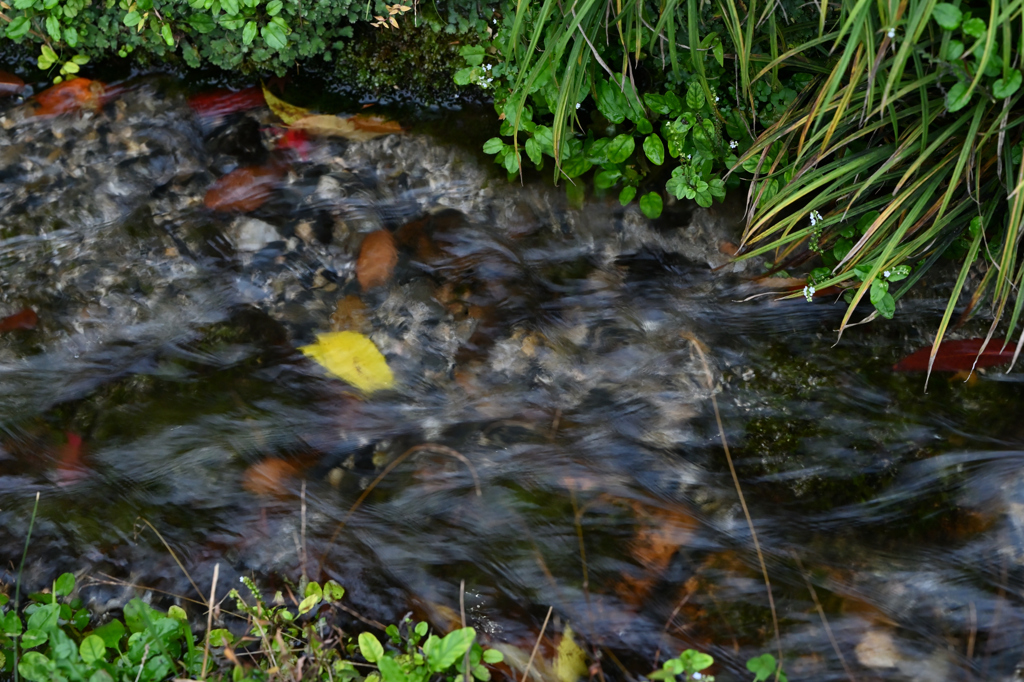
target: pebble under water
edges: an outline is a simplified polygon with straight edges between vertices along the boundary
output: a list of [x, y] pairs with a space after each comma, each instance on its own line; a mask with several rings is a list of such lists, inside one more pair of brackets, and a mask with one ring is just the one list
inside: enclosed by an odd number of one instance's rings
[[[570, 208], [564, 190], [540, 181], [512, 184], [456, 141], [408, 131], [361, 141], [316, 137], [287, 149], [279, 125], [265, 107], [205, 120], [164, 80], [141, 78], [111, 89], [95, 108], [35, 117], [32, 103], [0, 99], [0, 319], [30, 308], [38, 320], [0, 331], [0, 581], [13, 586], [36, 492], [41, 498], [24, 577], [26, 590], [42, 589], [64, 570], [81, 575], [82, 596], [97, 613], [114, 612], [135, 595], [206, 618], [170, 547], [199, 587], [209, 587], [216, 563], [224, 585], [246, 575], [272, 590], [305, 574], [345, 585], [347, 606], [368, 618], [391, 623], [411, 611], [443, 631], [457, 622], [462, 581], [467, 621], [494, 643], [529, 652], [550, 606], [554, 634], [570, 623], [611, 680], [641, 674], [688, 646], [713, 654], [718, 680], [747, 680], [746, 659], [777, 650], [764, 580], [727, 463], [712, 401], [713, 394], [770, 575], [789, 680], [1011, 680], [1024, 671], [1024, 464], [1021, 374], [996, 368], [964, 379], [899, 373], [891, 366], [930, 340], [946, 301], [939, 285], [902, 300], [895, 319], [851, 328], [833, 348], [844, 305], [762, 296], [762, 261], [729, 262], [728, 245], [740, 240], [743, 195], [706, 211], [674, 203], [653, 223], [611, 195]], [[362, 395], [296, 350], [327, 331], [354, 330], [372, 339], [395, 375], [395, 388]], [[210, 189], [232, 172], [250, 175], [229, 198], [211, 200]], [[360, 263], [367, 234], [396, 250]]]

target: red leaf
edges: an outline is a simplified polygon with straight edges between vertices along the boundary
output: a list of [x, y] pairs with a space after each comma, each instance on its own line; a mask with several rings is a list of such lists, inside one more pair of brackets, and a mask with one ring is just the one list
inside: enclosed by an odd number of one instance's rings
[[277, 141], [277, 148], [282, 150], [295, 152], [302, 161], [308, 160], [312, 146], [309, 138], [304, 131], [297, 129], [288, 129]]
[[62, 486], [70, 485], [83, 479], [87, 474], [82, 462], [82, 437], [75, 433], [66, 431], [67, 443], [60, 448], [58, 452], [57, 475], [57, 485]]
[[0, 70], [0, 97], [12, 95], [16, 94], [24, 88], [24, 81], [18, 77], [5, 71]]
[[218, 179], [206, 193], [204, 201], [207, 208], [222, 212], [236, 211], [247, 212], [255, 210], [265, 202], [281, 176], [281, 170], [276, 166], [241, 167]]
[[[969, 370], [973, 367], [980, 368], [996, 366], [1009, 363], [1012, 359], [1016, 349], [1016, 344], [1008, 344], [1005, 348], [1003, 339], [992, 339], [980, 357], [978, 353], [985, 339], [973, 339], [944, 341], [939, 348], [932, 367], [932, 371], [947, 372], [955, 372]], [[893, 366], [893, 371], [920, 372], [927, 371], [932, 346], [927, 346], [909, 355]]]
[[23, 329], [30, 330], [35, 328], [38, 320], [36, 313], [31, 308], [25, 308], [18, 312], [9, 316], [0, 319], [0, 333], [4, 333], [10, 331], [18, 329]]
[[261, 87], [250, 87], [239, 91], [220, 90], [193, 96], [188, 101], [189, 105], [197, 114], [204, 125], [213, 123], [228, 115], [267, 105]]

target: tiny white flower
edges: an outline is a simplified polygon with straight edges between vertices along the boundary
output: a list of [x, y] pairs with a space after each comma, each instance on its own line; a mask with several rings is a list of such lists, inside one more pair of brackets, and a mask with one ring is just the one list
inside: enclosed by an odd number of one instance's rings
[[730, 140], [729, 145], [731, 149], [736, 149], [738, 145], [738, 142], [734, 140]]
[[803, 294], [807, 301], [811, 302], [815, 293], [815, 287], [810, 285], [806, 285], [803, 290]]
[[575, 107], [577, 110], [580, 109], [581, 104], [580, 103], [576, 103]]
[[484, 69], [489, 71], [492, 69], [492, 65], [490, 64], [486, 64], [488, 65], [485, 65]]
[[891, 274], [891, 272], [890, 270], [886, 270], [883, 273], [883, 275], [887, 280]]
[[719, 100], [719, 96], [716, 95], [715, 98], [714, 97], [716, 104]]
[[892, 40], [895, 36], [895, 30], [894, 28], [890, 28], [887, 33], [888, 37]]

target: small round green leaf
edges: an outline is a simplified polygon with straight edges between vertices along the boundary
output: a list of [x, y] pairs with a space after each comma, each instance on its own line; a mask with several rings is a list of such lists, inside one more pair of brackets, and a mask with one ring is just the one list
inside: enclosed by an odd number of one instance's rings
[[1016, 69], [1012, 69], [1007, 79], [1001, 78], [996, 81], [993, 86], [993, 95], [998, 99], [1003, 99], [1011, 96], [1016, 93], [1022, 83], [1022, 75], [1020, 71]]
[[612, 163], [621, 163], [627, 160], [633, 152], [635, 148], [635, 141], [632, 135], [620, 134], [611, 140], [606, 149], [606, 153], [608, 160]]
[[311, 594], [303, 599], [300, 603], [298, 609], [299, 614], [303, 614], [307, 613], [317, 606], [321, 599], [315, 594]]
[[479, 69], [475, 67], [466, 67], [459, 70], [454, 74], [453, 79], [456, 85], [464, 86], [470, 84], [473, 80], [475, 72], [479, 71]]
[[645, 216], [651, 219], [657, 218], [661, 215], [663, 208], [663, 202], [660, 194], [654, 192], [650, 192], [641, 197], [639, 203], [640, 207]]
[[55, 15], [47, 15], [45, 22], [46, 30], [50, 37], [59, 42], [61, 39], [61, 29], [59, 21]]
[[962, 13], [959, 8], [949, 3], [937, 3], [933, 9], [932, 16], [941, 27], [947, 30], [955, 30], [960, 24], [962, 17]]
[[38, 652], [27, 652], [22, 657], [17, 669], [21, 676], [33, 682], [48, 682], [52, 679], [53, 663], [44, 655]]
[[693, 111], [697, 111], [705, 104], [705, 95], [702, 87], [699, 83], [693, 82], [689, 84], [686, 97], [686, 106]]
[[168, 46], [173, 47], [174, 45], [174, 39], [172, 30], [170, 24], [164, 23], [161, 27], [161, 35]]
[[36, 629], [27, 629], [21, 638], [21, 646], [26, 649], [33, 648], [42, 644], [48, 640], [48, 636], [46, 632]]
[[328, 601], [339, 601], [343, 598], [345, 591], [344, 589], [340, 584], [333, 580], [328, 580], [323, 587], [323, 598]]
[[16, 17], [7, 25], [5, 33], [9, 39], [17, 41], [26, 35], [30, 29], [30, 21], [26, 16], [23, 15]]
[[755, 682], [762, 682], [775, 673], [776, 667], [776, 659], [770, 654], [764, 654], [761, 656], [752, 658], [748, 660], [746, 666], [749, 671], [755, 674]]
[[264, 40], [269, 47], [279, 50], [284, 49], [287, 45], [287, 38], [284, 29], [279, 25], [275, 23], [269, 23], [261, 29], [261, 34]]
[[189, 17], [187, 21], [190, 26], [195, 29], [198, 33], [203, 34], [209, 33], [216, 29], [216, 24], [209, 14], [194, 14]]
[[621, 176], [621, 172], [616, 169], [602, 170], [594, 176], [594, 184], [597, 189], [607, 189], [615, 185]]
[[980, 38], [985, 34], [987, 27], [985, 21], [979, 18], [975, 17], [963, 22], [962, 29], [965, 34], [975, 38]]
[[283, 3], [282, 0], [271, 0], [266, 7], [266, 11], [268, 15], [273, 17], [280, 13], [283, 7]]
[[688, 649], [679, 656], [679, 659], [682, 663], [686, 672], [698, 672], [711, 666], [714, 662], [713, 657], [705, 653], [697, 651], [692, 649]]
[[638, 189], [634, 186], [628, 185], [621, 190], [619, 197], [620, 205], [625, 206], [628, 204], [634, 199]]
[[504, 659], [503, 653], [496, 649], [487, 649], [483, 651], [482, 658], [485, 663], [490, 664], [496, 664], [502, 662]]
[[244, 27], [242, 36], [244, 45], [248, 46], [252, 43], [257, 33], [257, 22], [249, 20]]
[[653, 131], [653, 126], [651, 122], [646, 118], [641, 118], [637, 123], [637, 130], [640, 134], [647, 135], [651, 134]]
[[103, 660], [105, 656], [106, 647], [101, 637], [94, 635], [89, 635], [80, 643], [79, 651], [83, 661], [88, 664]]
[[949, 112], [955, 112], [965, 107], [970, 102], [970, 94], [968, 85], [961, 81], [952, 86], [947, 93], [947, 108]]
[[528, 156], [533, 163], [538, 165], [542, 163], [543, 159], [542, 152], [540, 145], [535, 138], [531, 137], [525, 142], [525, 150]]
[[361, 655], [368, 661], [372, 663], [376, 662], [382, 658], [384, 654], [384, 649], [380, 642], [372, 633], [364, 632], [359, 635], [358, 640]]
[[123, 19], [123, 23], [127, 26], [134, 28], [142, 19], [140, 13], [137, 11], [132, 11], [127, 13]]
[[486, 141], [483, 146], [484, 153], [489, 154], [498, 154], [505, 146], [505, 144], [501, 138], [495, 137]]
[[648, 159], [655, 165], [662, 165], [664, 161], [664, 146], [660, 138], [655, 134], [651, 134], [646, 137], [643, 144], [644, 151]]

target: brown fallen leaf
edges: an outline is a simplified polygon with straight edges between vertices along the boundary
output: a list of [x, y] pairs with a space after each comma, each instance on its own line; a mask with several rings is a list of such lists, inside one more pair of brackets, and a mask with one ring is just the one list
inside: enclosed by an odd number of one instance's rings
[[652, 508], [633, 501], [631, 505], [642, 526], [629, 545], [630, 554], [645, 569], [639, 574], [624, 574], [615, 590], [626, 603], [638, 606], [646, 599], [662, 574], [667, 569], [672, 558], [679, 549], [689, 543], [698, 525], [697, 520], [683, 509]]
[[34, 116], [52, 116], [66, 113], [84, 108], [95, 108], [99, 106], [104, 93], [105, 87], [103, 83], [83, 78], [76, 78], [56, 85], [41, 92], [33, 98], [35, 105]]
[[38, 320], [37, 314], [30, 308], [24, 308], [21, 311], [0, 319], [0, 333], [3, 333], [19, 329], [30, 330], [36, 327]]
[[367, 317], [365, 304], [358, 296], [350, 295], [343, 298], [337, 302], [335, 311], [330, 318], [332, 331], [354, 331], [364, 334], [369, 333], [372, 328]]
[[291, 123], [291, 128], [301, 130], [309, 134], [333, 137], [340, 137], [356, 141], [366, 141], [384, 135], [402, 132], [401, 126], [394, 122], [379, 117], [359, 115], [344, 117], [317, 114], [305, 116]]
[[23, 80], [16, 76], [5, 71], [0, 70], [0, 97], [8, 96], [16, 94], [22, 90], [25, 85]]
[[218, 179], [207, 192], [204, 199], [205, 206], [213, 211], [227, 212], [234, 211], [247, 212], [255, 210], [267, 200], [281, 176], [281, 170], [275, 166], [255, 166], [239, 168]]
[[242, 485], [247, 491], [259, 496], [270, 496], [283, 497], [289, 495], [289, 482], [301, 474], [301, 468], [294, 463], [276, 458], [269, 458], [248, 467], [243, 476]]
[[357, 279], [364, 291], [388, 283], [392, 276], [398, 261], [398, 252], [393, 235], [385, 229], [372, 232], [365, 237], [361, 246], [356, 266]]

